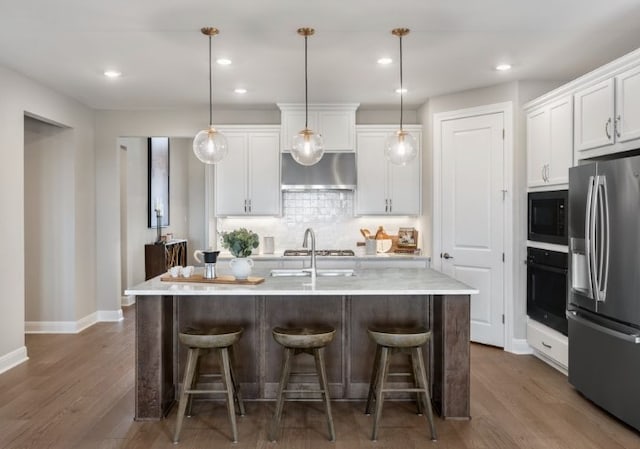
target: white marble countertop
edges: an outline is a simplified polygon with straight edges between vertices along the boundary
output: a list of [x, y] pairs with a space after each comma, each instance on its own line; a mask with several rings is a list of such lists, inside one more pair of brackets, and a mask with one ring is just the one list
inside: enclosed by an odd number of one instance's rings
[[[347, 277], [318, 277], [313, 284], [310, 277], [269, 277], [269, 270], [254, 269], [252, 276], [265, 277], [265, 282], [257, 285], [239, 285], [161, 281], [160, 276], [153, 278], [125, 291], [125, 295], [176, 295], [180, 296], [197, 295], [278, 296], [288, 295], [297, 296], [320, 295], [347, 295], [351, 296], [374, 295], [469, 295], [478, 294], [478, 290], [437, 271], [426, 268], [386, 268], [382, 269], [366, 269], [356, 270], [356, 275]], [[197, 268], [195, 273], [201, 273], [203, 269]], [[219, 275], [231, 274], [223, 270]]]
[[[318, 260], [421, 260], [430, 261], [430, 257], [422, 254], [394, 253], [380, 253], [372, 255], [367, 255], [363, 251], [356, 250], [354, 256], [316, 256]], [[282, 250], [273, 254], [253, 254], [249, 257], [258, 261], [300, 260], [309, 260], [310, 256], [284, 256]], [[221, 252], [216, 260], [225, 261], [235, 258], [228, 252]]]

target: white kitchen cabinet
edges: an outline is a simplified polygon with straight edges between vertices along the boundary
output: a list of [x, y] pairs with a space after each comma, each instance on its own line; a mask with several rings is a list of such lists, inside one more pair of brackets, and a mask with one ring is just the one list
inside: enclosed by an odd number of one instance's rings
[[573, 164], [573, 130], [572, 99], [570, 95], [527, 112], [527, 159], [528, 187], [533, 188], [543, 186], [559, 185], [568, 184], [568, 170]]
[[621, 74], [616, 77], [616, 138], [618, 142], [625, 142], [633, 140], [640, 139], [640, 66], [629, 70]]
[[634, 67], [612, 77], [576, 92], [575, 97], [575, 120], [576, 132], [575, 139], [577, 151], [585, 151], [597, 148], [610, 147], [610, 152], [622, 151], [635, 148], [634, 144], [640, 143], [640, 67]]
[[397, 166], [387, 161], [384, 154], [385, 141], [390, 134], [397, 130], [395, 126], [373, 126], [367, 125], [358, 127], [357, 134], [357, 174], [356, 215], [419, 215], [421, 208], [421, 127], [417, 125], [403, 127], [415, 137], [418, 145], [418, 155], [415, 160], [404, 166]]
[[279, 133], [276, 127], [264, 127], [252, 129], [235, 128], [231, 129], [222, 128], [218, 129], [227, 137], [229, 150], [227, 156], [215, 166], [215, 216], [264, 216], [280, 214], [280, 166]]
[[547, 363], [567, 375], [568, 363], [568, 340], [566, 336], [534, 320], [527, 318], [527, 342], [536, 356]]
[[[325, 150], [335, 152], [344, 151], [351, 152], [355, 151], [355, 114], [358, 104], [310, 104], [308, 110], [308, 128], [322, 135]], [[293, 137], [305, 127], [305, 104], [277, 104], [282, 111], [281, 120], [281, 151], [290, 151]]]
[[615, 86], [614, 79], [611, 78], [585, 88], [576, 92], [574, 96], [575, 110], [575, 147], [577, 152], [614, 144], [614, 96]]

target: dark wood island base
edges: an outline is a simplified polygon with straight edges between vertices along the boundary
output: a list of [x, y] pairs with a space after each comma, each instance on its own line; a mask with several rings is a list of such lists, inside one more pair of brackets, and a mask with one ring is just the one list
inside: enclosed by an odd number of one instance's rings
[[[208, 326], [222, 324], [242, 325], [244, 333], [235, 351], [236, 364], [244, 399], [275, 399], [282, 354], [281, 350], [271, 336], [271, 329], [276, 326], [331, 325], [337, 330], [336, 337], [326, 351], [326, 362], [332, 399], [365, 400], [376, 346], [369, 340], [366, 330], [371, 325], [398, 326], [425, 326], [433, 331], [431, 342], [424, 350], [429, 367], [433, 401], [437, 412], [444, 418], [467, 420], [470, 416], [470, 341], [470, 295], [357, 295], [352, 296], [330, 295], [291, 295], [273, 296], [215, 294], [211, 296], [178, 295], [174, 296], [138, 295], [136, 299], [136, 359], [135, 420], [159, 420], [166, 416], [176, 398], [186, 359], [186, 350], [177, 340], [178, 329], [188, 326]], [[295, 369], [311, 369], [313, 360], [302, 357]]]

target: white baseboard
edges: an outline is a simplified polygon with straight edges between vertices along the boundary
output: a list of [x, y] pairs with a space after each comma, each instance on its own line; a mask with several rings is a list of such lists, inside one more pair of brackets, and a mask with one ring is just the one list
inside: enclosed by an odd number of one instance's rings
[[533, 354], [533, 350], [528, 343], [526, 339], [511, 339], [511, 346], [508, 352], [520, 355]]
[[99, 310], [97, 313], [97, 321], [102, 322], [116, 322], [124, 320], [122, 309], [112, 311], [110, 310]]
[[77, 321], [29, 321], [25, 322], [25, 333], [48, 333], [55, 334], [59, 333], [64, 334], [71, 334], [78, 333], [96, 323], [97, 321], [97, 314], [95, 312], [84, 317]]
[[123, 307], [127, 307], [132, 305], [135, 304], [135, 296], [133, 295], [126, 295], [121, 297], [121, 306]]
[[113, 311], [98, 311], [84, 317], [77, 321], [29, 321], [25, 322], [25, 333], [31, 334], [34, 333], [57, 334], [73, 334], [78, 333], [98, 322], [117, 322], [123, 320], [123, 314], [121, 309]]
[[27, 351], [26, 345], [0, 357], [0, 374], [7, 371], [12, 368], [28, 360]]

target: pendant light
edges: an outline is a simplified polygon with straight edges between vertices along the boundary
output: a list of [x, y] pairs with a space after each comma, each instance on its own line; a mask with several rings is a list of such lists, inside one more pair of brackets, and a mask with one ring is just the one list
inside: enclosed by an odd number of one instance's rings
[[197, 133], [193, 142], [193, 150], [197, 158], [202, 162], [206, 164], [214, 164], [221, 161], [227, 155], [228, 147], [226, 137], [215, 129], [212, 123], [212, 75], [211, 38], [219, 33], [219, 29], [208, 27], [201, 29], [202, 34], [208, 36], [209, 42], [209, 127]]
[[385, 146], [385, 157], [392, 163], [398, 165], [405, 165], [417, 156], [417, 144], [415, 138], [408, 132], [403, 129], [403, 97], [404, 93], [403, 86], [403, 76], [402, 66], [403, 62], [402, 45], [402, 38], [411, 31], [406, 28], [397, 28], [392, 30], [392, 34], [399, 37], [400, 61], [400, 124], [399, 129], [392, 134], [386, 139]]
[[294, 160], [301, 165], [310, 166], [315, 164], [323, 157], [323, 140], [321, 135], [310, 130], [308, 126], [308, 89], [307, 66], [307, 43], [308, 37], [314, 34], [315, 30], [312, 28], [298, 28], [297, 33], [304, 37], [305, 43], [305, 128], [294, 136], [292, 145], [291, 154]]

